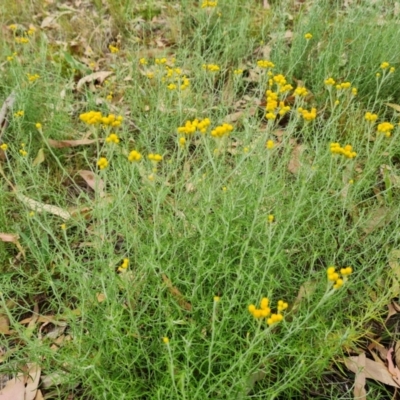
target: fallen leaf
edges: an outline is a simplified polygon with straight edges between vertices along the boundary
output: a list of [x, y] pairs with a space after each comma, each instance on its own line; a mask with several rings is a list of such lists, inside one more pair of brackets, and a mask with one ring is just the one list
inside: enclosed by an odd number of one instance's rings
[[395, 250], [390, 251], [389, 258], [389, 265], [391, 268], [394, 275], [392, 283], [392, 287], [391, 289], [393, 298], [399, 295], [400, 291], [400, 265], [399, 261], [400, 257], [400, 250]]
[[354, 383], [354, 399], [362, 400], [366, 400], [367, 399], [366, 395], [366, 391], [365, 387], [366, 383], [366, 376], [364, 370], [366, 361], [366, 357], [364, 352], [358, 356], [359, 365], [361, 369], [356, 375]]
[[41, 164], [43, 161], [44, 163], [45, 158], [44, 151], [42, 147], [38, 152], [36, 157], [32, 163], [33, 167], [34, 166]]
[[186, 301], [185, 301], [184, 297], [178, 289], [174, 286], [173, 285], [170, 279], [164, 274], [162, 274], [162, 278], [167, 287], [174, 298], [175, 297], [177, 300], [179, 305], [188, 311], [191, 311], [192, 307], [191, 304]]
[[0, 313], [0, 334], [8, 334], [9, 332], [9, 320], [7, 316], [5, 315], [1, 315]]
[[21, 245], [19, 241], [19, 235], [15, 234], [5, 233], [0, 233], [0, 241], [5, 242], [11, 243], [15, 244], [15, 245], [23, 256], [25, 259], [25, 251]]
[[388, 385], [398, 388], [400, 387], [393, 379], [387, 368], [381, 364], [367, 358], [365, 360], [365, 366], [360, 364], [359, 356], [352, 356], [344, 359], [344, 363], [349, 370], [356, 374], [363, 370], [366, 378], [375, 380]]
[[304, 151], [304, 145], [298, 144], [300, 145], [296, 145], [292, 151], [291, 157], [289, 162], [288, 165], [288, 169], [290, 173], [296, 174], [298, 173], [302, 165], [300, 160], [302, 152]]
[[34, 363], [29, 363], [28, 365], [27, 363], [28, 369], [28, 375], [27, 380], [25, 386], [25, 395], [24, 400], [34, 400], [36, 397], [38, 387], [41, 374], [41, 369], [38, 364]]
[[71, 214], [65, 210], [59, 207], [39, 202], [23, 195], [18, 193], [16, 193], [17, 198], [29, 208], [34, 211], [37, 212], [48, 212], [52, 214], [60, 217], [65, 220], [67, 220], [71, 218]]
[[60, 25], [56, 22], [57, 18], [57, 16], [56, 15], [52, 15], [43, 19], [43, 20], [40, 27], [42, 28], [40, 29], [56, 29], [60, 28]]
[[43, 394], [42, 393], [40, 389], [37, 391], [37, 392], [36, 396], [34, 400], [44, 400]]
[[89, 187], [93, 189], [96, 192], [98, 192], [100, 197], [104, 197], [105, 195], [104, 191], [105, 185], [104, 181], [94, 173], [91, 171], [85, 170], [81, 170], [77, 172], [85, 181]]
[[98, 141], [94, 139], [90, 139], [70, 140], [62, 140], [58, 141], [56, 140], [48, 139], [48, 143], [51, 147], [56, 148], [62, 148], [73, 147], [92, 144], [97, 142]]
[[386, 105], [390, 107], [399, 112], [400, 112], [400, 105], [399, 105], [392, 103], [386, 103]]
[[14, 103], [16, 99], [16, 95], [13, 91], [6, 99], [3, 104], [0, 110], [0, 127], [1, 129], [0, 134], [0, 138], [8, 124], [7, 116], [7, 112], [12, 109]]
[[398, 313], [399, 312], [396, 308], [393, 303], [389, 303], [388, 306], [388, 314], [385, 320], [385, 323], [394, 315]]
[[76, 88], [79, 92], [85, 84], [91, 82], [98, 81], [102, 84], [106, 78], [113, 74], [113, 72], [111, 71], [99, 71], [86, 76], [80, 79], [77, 84]]
[[97, 293], [96, 296], [98, 302], [101, 303], [105, 301], [106, 299], [106, 295], [102, 293]]
[[397, 366], [400, 366], [400, 340], [396, 342], [395, 347], [394, 355], [395, 357], [395, 361]]
[[392, 376], [393, 380], [400, 386], [400, 371], [397, 366], [394, 365], [392, 357], [393, 349], [394, 348], [390, 348], [387, 353], [388, 370]]
[[370, 234], [371, 233], [378, 228], [380, 228], [386, 225], [389, 219], [390, 214], [390, 210], [386, 207], [383, 206], [376, 209], [372, 212], [370, 213], [369, 218], [367, 216], [363, 229], [366, 234]]
[[[374, 357], [375, 361], [379, 362], [383, 365], [385, 365], [386, 364], [382, 361], [387, 359], [387, 349], [381, 344], [377, 342], [379, 341], [375, 341], [368, 346], [368, 350], [372, 353], [373, 353], [372, 350], [375, 349], [377, 350], [380, 356], [379, 361]], [[378, 357], [377, 354], [376, 357]]]
[[18, 374], [18, 376], [8, 381], [3, 389], [1, 389], [0, 394], [0, 400], [25, 400], [25, 384], [23, 376], [23, 374]]

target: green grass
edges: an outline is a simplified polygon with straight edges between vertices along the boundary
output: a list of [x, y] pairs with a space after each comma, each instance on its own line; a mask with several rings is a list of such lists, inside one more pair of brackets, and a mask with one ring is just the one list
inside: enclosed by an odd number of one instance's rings
[[[65, 399], [72, 393], [80, 399], [235, 399], [352, 398], [354, 378], [340, 362], [345, 356], [359, 353], [370, 340], [376, 340], [383, 329], [387, 303], [398, 295], [388, 260], [391, 252], [399, 248], [399, 131], [397, 114], [386, 103], [399, 103], [398, 72], [379, 69], [383, 60], [396, 67], [398, 20], [389, 1], [367, 6], [343, 7], [340, 2], [319, 1], [310, 6], [271, 1], [271, 9], [262, 9], [261, 2], [221, 1], [215, 9], [203, 9], [192, 2], [146, 1], [142, 8], [110, 0], [106, 9], [94, 1], [85, 3], [69, 14], [59, 16], [57, 29], [38, 29], [43, 17], [33, 18], [41, 12], [58, 13], [57, 5], [27, 4], [17, 18], [12, 5], [0, 6], [6, 40], [0, 45], [1, 74], [0, 97], [3, 102], [13, 90], [17, 98], [0, 142], [9, 145], [0, 162], [2, 174], [0, 196], [0, 231], [19, 235], [25, 258], [13, 243], [0, 243], [0, 315], [9, 317], [11, 332], [0, 338], [5, 355], [0, 367], [1, 374], [16, 372], [28, 362], [39, 363], [43, 376], [59, 376], [58, 383], [40, 389], [50, 399]], [[264, 51], [270, 51], [274, 74], [282, 73], [295, 90], [300, 80], [310, 93], [303, 99], [288, 98], [292, 110], [281, 119], [266, 121], [264, 108], [268, 73], [256, 66]], [[250, 303], [258, 306], [262, 297], [269, 297], [274, 313], [279, 299], [289, 302], [283, 321], [271, 326], [248, 313]], [[155, 64], [155, 58], [172, 58], [191, 82], [186, 90], [168, 90], [164, 65]], [[122, 125], [114, 129], [84, 124], [78, 116], [92, 110], [124, 116]], [[179, 146], [177, 128], [195, 118], [212, 120], [207, 133], [188, 136], [186, 146]], [[326, 269], [331, 265], [354, 268], [347, 282], [336, 291], [327, 280]], [[93, 69], [114, 71], [104, 84], [95, 83], [76, 91], [76, 83]], [[239, 110], [243, 109], [228, 138], [214, 139], [209, 132]], [[38, 28], [28, 44], [14, 44], [12, 22], [28, 29], [30, 22]], [[72, 213], [66, 222], [55, 212], [33, 210], [21, 195]], [[99, 139], [93, 144], [60, 149], [52, 147], [47, 140], [83, 139]], [[89, 188], [77, 172], [90, 169], [105, 185], [104, 193]], [[351, 144], [358, 155], [352, 159], [330, 154], [330, 143]], [[356, 97], [347, 88], [340, 97], [323, 82], [330, 77], [359, 89]], [[31, 315], [36, 304], [40, 315], [52, 316], [54, 324], [20, 324]], [[297, 109], [316, 107], [317, 119], [305, 123]], [[391, 137], [376, 133], [377, 124], [386, 121], [395, 125]], [[367, 385], [371, 398], [382, 398], [387, 389], [375, 383]], [[139, 163], [128, 162], [129, 151], [138, 150], [143, 156]], [[164, 156], [156, 168], [147, 158], [149, 152]], [[121, 138], [119, 145], [104, 142], [111, 131]], [[380, 114], [374, 125], [363, 118], [367, 111]], [[217, 64], [221, 70], [214, 73], [203, 70], [202, 64]], [[41, 148], [46, 158], [36, 166], [33, 162]], [[110, 162], [102, 171], [96, 166], [101, 156]], [[126, 257], [130, 263], [126, 271], [117, 271]], [[35, 82], [28, 82], [27, 73], [41, 75]], [[267, 140], [274, 140], [274, 149], [266, 149]], [[254, 113], [250, 110], [259, 101], [264, 102]], [[111, 55], [109, 44], [121, 49]], [[28, 155], [19, 154], [23, 142]], [[308, 41], [303, 37], [308, 31], [314, 36]], [[13, 116], [19, 110], [25, 111], [22, 117]], [[242, 67], [243, 76], [232, 73]], [[13, 61], [6, 61], [16, 51]]]

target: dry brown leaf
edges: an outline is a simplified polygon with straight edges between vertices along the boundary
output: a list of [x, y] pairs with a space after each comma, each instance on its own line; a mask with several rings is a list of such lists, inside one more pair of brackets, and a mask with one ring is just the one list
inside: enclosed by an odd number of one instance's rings
[[397, 366], [394, 365], [392, 357], [393, 349], [394, 348], [390, 348], [387, 354], [388, 370], [392, 376], [393, 380], [399, 385], [400, 388], [400, 371]]
[[365, 387], [366, 383], [366, 376], [364, 371], [366, 360], [365, 353], [361, 353], [358, 357], [359, 364], [358, 364], [361, 369], [356, 375], [354, 385], [354, 398], [360, 400], [365, 400], [367, 399], [366, 395], [366, 391]]
[[386, 105], [390, 107], [399, 112], [400, 112], [400, 105], [392, 103], [386, 103]]
[[398, 366], [400, 366], [400, 340], [396, 342], [395, 347], [394, 355], [396, 364]]
[[97, 140], [91, 139], [69, 140], [62, 140], [58, 141], [56, 140], [48, 139], [48, 143], [51, 147], [56, 148], [61, 148], [74, 147], [83, 145], [87, 145], [91, 144], [96, 143]]
[[0, 241], [5, 242], [11, 243], [15, 244], [15, 245], [23, 256], [25, 259], [25, 251], [21, 245], [19, 241], [19, 235], [15, 234], [4, 233], [0, 233]]
[[388, 223], [390, 213], [390, 209], [384, 206], [383, 206], [376, 209], [372, 212], [371, 211], [370, 216], [367, 220], [365, 224], [363, 229], [366, 234], [370, 234], [371, 233], [378, 228], [380, 228], [384, 226]]
[[9, 320], [7, 316], [5, 315], [1, 315], [0, 313], [0, 334], [8, 334], [9, 332]]
[[359, 356], [352, 356], [344, 359], [344, 363], [349, 370], [356, 374], [363, 370], [366, 378], [368, 379], [372, 379], [393, 387], [400, 388], [400, 386], [393, 379], [387, 368], [381, 364], [367, 358], [365, 360], [365, 366], [360, 364]]
[[56, 22], [57, 18], [57, 15], [50, 15], [43, 19], [43, 20], [40, 27], [42, 28], [40, 29], [59, 29], [60, 27], [60, 25]]
[[393, 303], [389, 303], [388, 306], [388, 314], [385, 320], [385, 324], [390, 318], [390, 317], [398, 313], [399, 312], [396, 308]]
[[29, 208], [34, 211], [39, 213], [44, 212], [48, 212], [52, 214], [60, 217], [65, 220], [67, 220], [71, 218], [71, 214], [67, 211], [59, 207], [47, 204], [42, 203], [27, 197], [21, 194], [17, 193], [16, 194], [17, 198]]
[[291, 157], [289, 162], [288, 165], [288, 169], [290, 173], [296, 174], [298, 173], [302, 165], [300, 160], [302, 152], [304, 151], [304, 145], [299, 144], [297, 145], [296, 145], [292, 151]]
[[43, 394], [42, 393], [40, 389], [37, 391], [37, 392], [36, 396], [34, 400], [44, 400]]
[[28, 375], [25, 388], [25, 395], [24, 400], [34, 400], [36, 396], [40, 378], [41, 374], [41, 368], [35, 363], [29, 363], [31, 364], [27, 364], [28, 368]]
[[91, 82], [98, 81], [102, 84], [106, 78], [113, 74], [113, 71], [99, 71], [86, 76], [80, 79], [77, 84], [76, 88], [79, 92], [85, 84]]
[[162, 278], [167, 287], [172, 295], [172, 296], [176, 298], [180, 306], [190, 312], [192, 308], [191, 304], [186, 301], [180, 291], [174, 286], [173, 285], [170, 279], [164, 274], [162, 274]]
[[38, 165], [44, 162], [45, 158], [44, 150], [42, 147], [38, 152], [36, 157], [32, 163], [33, 167], [34, 166]]
[[386, 364], [382, 361], [387, 359], [387, 349], [381, 344], [377, 341], [372, 343], [368, 346], [368, 349], [371, 353], [372, 355], [373, 351], [372, 350], [376, 349], [378, 352], [380, 356], [379, 360], [375, 356], [373, 356], [375, 360], [375, 361], [379, 362], [383, 365], [385, 365]]
[[18, 376], [17, 377], [12, 379], [7, 382], [5, 387], [0, 391], [0, 400], [25, 400], [25, 384], [23, 374], [18, 374]]
[[86, 170], [81, 170], [77, 172], [85, 181], [89, 187], [93, 189], [96, 192], [98, 192], [100, 197], [104, 197], [105, 195], [104, 191], [105, 185], [104, 181], [94, 173], [92, 171]]
[[16, 99], [16, 95], [13, 91], [7, 98], [4, 102], [0, 110], [0, 140], [2, 135], [8, 124], [7, 116], [7, 112], [12, 109], [14, 103]]
[[96, 296], [98, 302], [101, 303], [105, 301], [106, 299], [106, 295], [103, 293], [97, 293]]

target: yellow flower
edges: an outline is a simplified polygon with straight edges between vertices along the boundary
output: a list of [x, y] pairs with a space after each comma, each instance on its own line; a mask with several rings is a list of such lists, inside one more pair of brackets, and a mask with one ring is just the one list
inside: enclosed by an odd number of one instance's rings
[[268, 112], [265, 116], [268, 120], [274, 120], [276, 119], [276, 115], [272, 112]]
[[340, 103], [340, 101], [339, 100], [335, 100], [334, 104], [337, 105], [341, 104]]
[[154, 73], [152, 72], [147, 72], [146, 75], [147, 78], [152, 79], [154, 78]]
[[66, 230], [67, 227], [65, 223], [64, 223], [60, 225], [60, 227], [62, 230]]
[[0, 149], [4, 151], [6, 151], [8, 149], [8, 145], [5, 143], [4, 143], [0, 145]]
[[377, 114], [373, 114], [369, 112], [366, 112], [365, 117], [366, 120], [372, 122], [376, 121], [378, 117], [378, 115]]
[[14, 117], [20, 117], [24, 116], [24, 111], [22, 110], [17, 111], [15, 114], [14, 112]]
[[270, 214], [269, 216], [268, 214], [268, 222], [271, 223], [273, 222], [275, 218], [274, 215]]
[[34, 26], [30, 26], [30, 27], [27, 32], [27, 33], [29, 36], [33, 36], [36, 31], [36, 28]]
[[391, 67], [389, 71], [391, 73], [393, 73], [395, 71], [395, 67]]
[[120, 143], [120, 139], [119, 138], [115, 133], [111, 133], [106, 139], [106, 142], [109, 143], [114, 143], [116, 144]]
[[351, 145], [347, 145], [343, 147], [341, 147], [339, 143], [331, 143], [330, 146], [330, 150], [332, 154], [337, 154], [345, 156], [346, 158], [350, 158], [351, 159], [356, 157], [357, 155], [357, 153], [353, 151], [353, 149]]
[[145, 58], [140, 58], [139, 62], [140, 62], [141, 65], [147, 65], [148, 62], [147, 61]]
[[170, 342], [168, 337], [163, 337], [162, 339], [164, 344], [169, 344], [169, 342]]
[[335, 284], [333, 286], [334, 289], [338, 289], [343, 286], [344, 282], [344, 280], [339, 278], [340, 279], [337, 279]]
[[28, 74], [30, 73], [27, 74], [29, 82], [33, 82], [40, 78], [40, 75], [36, 74]]
[[100, 157], [98, 161], [97, 162], [98, 167], [102, 170], [106, 168], [108, 165], [108, 160], [104, 157]]
[[34, 211], [30, 211], [28, 215], [30, 216], [28, 217], [33, 217], [35, 215]]
[[286, 310], [288, 307], [288, 303], [283, 301], [284, 300], [280, 300], [279, 299], [277, 308], [278, 312], [280, 312]]
[[358, 93], [358, 89], [354, 87], [352, 89], [352, 93], [355, 97]]
[[12, 24], [8, 26], [9, 29], [13, 31], [17, 30], [17, 25], [16, 24]]
[[219, 302], [220, 301], [220, 297], [218, 296], [214, 296], [213, 300], [215, 301], [213, 302]]
[[348, 266], [349, 267], [344, 268], [343, 267], [340, 271], [343, 276], [346, 276], [352, 274], [353, 270], [352, 267]]
[[186, 138], [182, 137], [180, 137], [179, 140], [179, 145], [182, 147], [184, 147], [186, 143]]
[[380, 66], [381, 69], [386, 69], [391, 65], [387, 62], [382, 62]]
[[173, 83], [171, 83], [166, 87], [170, 90], [173, 90], [177, 88], [177, 85]]
[[16, 37], [15, 40], [16, 43], [21, 44], [25, 44], [29, 43], [29, 39], [25, 37]]
[[218, 126], [214, 129], [211, 131], [211, 135], [216, 138], [221, 138], [224, 136], [228, 136], [231, 131], [233, 130], [233, 126], [232, 125], [227, 123], [223, 123], [222, 125]]
[[273, 149], [275, 146], [275, 144], [273, 140], [268, 140], [266, 143], [266, 148], [269, 149]]
[[167, 59], [165, 58], [160, 58], [162, 59], [157, 58], [156, 57], [155, 62], [157, 65], [164, 64], [168, 63], [167, 62]]
[[275, 66], [273, 62], [266, 60], [258, 60], [257, 62], [257, 66], [261, 68], [273, 68]]
[[42, 124], [38, 122], [35, 124], [35, 127], [39, 130], [43, 129], [42, 128]]
[[129, 260], [128, 258], [124, 258], [123, 262], [122, 262], [121, 266], [118, 267], [118, 271], [121, 272], [127, 269], [129, 265]]
[[272, 325], [279, 322], [283, 320], [283, 316], [280, 314], [272, 314], [270, 318], [267, 319], [267, 323], [268, 325]]
[[218, 2], [216, 1], [211, 1], [203, 0], [203, 2], [201, 6], [201, 8], [213, 8], [217, 6]]
[[306, 33], [304, 36], [304, 38], [308, 40], [312, 38], [314, 36], [310, 33]]
[[208, 71], [213, 72], [217, 72], [221, 69], [220, 68], [218, 65], [214, 64], [203, 64], [202, 68]]
[[110, 92], [106, 97], [107, 100], [110, 101], [113, 99], [113, 92]]
[[111, 53], [115, 53], [114, 54], [119, 52], [119, 48], [112, 45], [110, 45], [108, 46]]
[[390, 137], [391, 136], [391, 132], [394, 128], [394, 125], [388, 122], [384, 122], [377, 125], [377, 132], [385, 134], [386, 137]]
[[335, 81], [334, 79], [330, 77], [331, 78], [326, 79], [325, 82], [326, 85], [331, 86], [335, 85]]
[[22, 157], [24, 157], [28, 154], [26, 150], [22, 149], [20, 149], [19, 152], [20, 153]]
[[317, 111], [316, 108], [311, 108], [311, 110], [309, 111], [304, 109], [300, 107], [298, 110], [306, 121], [311, 121], [315, 119], [317, 115]]
[[151, 161], [156, 163], [162, 161], [163, 158], [162, 155], [158, 154], [155, 154], [151, 153], [148, 155], [148, 159], [151, 160]]
[[240, 75], [243, 74], [243, 69], [236, 69], [232, 72], [236, 75]]
[[308, 93], [307, 89], [304, 87], [297, 87], [294, 92], [294, 96], [303, 96], [303, 97], [307, 95]]
[[138, 151], [134, 150], [133, 150], [129, 153], [128, 158], [128, 160], [131, 162], [139, 162], [142, 157], [142, 156]]

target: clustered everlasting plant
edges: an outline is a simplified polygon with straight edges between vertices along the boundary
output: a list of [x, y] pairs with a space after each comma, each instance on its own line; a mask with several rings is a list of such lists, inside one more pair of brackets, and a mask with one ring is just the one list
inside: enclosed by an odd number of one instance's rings
[[[38, 362], [43, 376], [58, 377], [42, 387], [46, 398], [57, 392], [84, 398], [234, 399], [261, 398], [351, 398], [351, 383], [326, 390], [323, 377], [350, 352], [360, 352], [359, 340], [382, 340], [371, 336], [371, 315], [375, 323], [399, 287], [390, 283], [398, 258], [387, 259], [398, 247], [399, 178], [399, 95], [395, 89], [398, 18], [391, 14], [382, 19], [373, 5], [342, 8], [326, 0], [308, 3], [270, 2], [270, 8], [261, 8], [261, 2], [215, 1], [110, 2], [91, 14], [95, 23], [83, 18], [98, 2], [79, 2], [61, 12], [51, 1], [35, 5], [35, 19], [24, 20], [32, 5], [15, 22], [15, 14], [0, 14], [5, 29], [0, 97], [6, 99], [6, 119], [0, 121], [0, 171], [3, 187], [0, 191], [0, 230], [15, 236], [0, 235], [0, 333], [4, 334], [4, 356], [13, 371], [26, 369], [22, 363]], [[354, 30], [353, 21], [359, 20], [370, 40], [368, 44]], [[81, 26], [79, 39], [71, 35]], [[380, 396], [370, 387], [374, 399]]]

